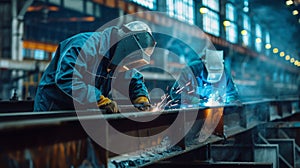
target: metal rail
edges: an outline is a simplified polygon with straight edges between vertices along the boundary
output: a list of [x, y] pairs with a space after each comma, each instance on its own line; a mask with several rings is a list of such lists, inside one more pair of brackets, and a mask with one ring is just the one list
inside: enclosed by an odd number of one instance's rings
[[[109, 167], [109, 165], [120, 166], [149, 166], [161, 160], [165, 160], [172, 157], [186, 154], [212, 143], [226, 140], [226, 138], [231, 137], [246, 131], [260, 124], [272, 121], [279, 118], [283, 118], [291, 116], [299, 111], [299, 99], [292, 99], [288, 100], [268, 100], [249, 102], [237, 105], [231, 105], [216, 107], [203, 107], [187, 109], [177, 109], [165, 110], [157, 112], [132, 112], [133, 106], [122, 106], [123, 113], [117, 114], [101, 114], [99, 110], [69, 111], [42, 112], [38, 113], [32, 112], [0, 113], [0, 156], [8, 159], [0, 161], [0, 166], [5, 166], [12, 161], [22, 165], [28, 164], [28, 160], [38, 167], [54, 167], [61, 165], [62, 167], [79, 166], [88, 162], [91, 164], [102, 164]], [[211, 135], [204, 141], [199, 142], [199, 132], [208, 118], [209, 114], [216, 112], [222, 108], [222, 114]], [[83, 126], [87, 124], [95, 125], [94, 131], [102, 131], [99, 133], [108, 146], [119, 145], [127, 149], [120, 154], [112, 153], [102, 146], [99, 146]], [[156, 136], [156, 138], [136, 144], [132, 144], [129, 142], [123, 142], [117, 139], [112, 129], [115, 129], [127, 135], [139, 138], [150, 136]], [[171, 146], [165, 144], [176, 140], [172, 139], [173, 135], [184, 137]], [[160, 135], [158, 134], [173, 126], [175, 121], [178, 122], [176, 127], [169, 130], [167, 136], [164, 134]], [[194, 122], [191, 116], [196, 110], [196, 117]], [[97, 125], [97, 123], [106, 122], [110, 124]], [[188, 127], [191, 123], [193, 127]]]

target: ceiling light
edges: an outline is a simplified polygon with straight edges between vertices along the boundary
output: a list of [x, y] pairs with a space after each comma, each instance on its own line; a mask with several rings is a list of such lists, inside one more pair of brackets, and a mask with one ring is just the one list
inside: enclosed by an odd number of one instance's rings
[[287, 61], [290, 60], [290, 56], [288, 55], [287, 54], [285, 58]]
[[[282, 57], [286, 54], [284, 52], [280, 52], [280, 56]], [[291, 57], [289, 55], [286, 56]]]
[[265, 47], [266, 49], [270, 49], [271, 48], [271, 44], [266, 44]]
[[223, 23], [224, 26], [226, 27], [230, 26], [230, 21], [225, 20]]
[[273, 53], [278, 53], [278, 48], [274, 48], [273, 51]]
[[293, 10], [292, 14], [293, 12], [293, 15], [298, 15], [299, 14], [298, 10]]
[[294, 63], [295, 61], [294, 57], [293, 59], [292, 57], [290, 60], [291, 63]]
[[256, 43], [261, 43], [261, 38], [256, 38]]
[[208, 11], [208, 9], [204, 7], [201, 7], [199, 10], [200, 13], [203, 14], [207, 13]]
[[287, 0], [286, 3], [287, 6], [289, 6], [293, 4], [293, 1], [291, 0]]
[[247, 31], [246, 30], [242, 30], [241, 33], [243, 35], [247, 35]]

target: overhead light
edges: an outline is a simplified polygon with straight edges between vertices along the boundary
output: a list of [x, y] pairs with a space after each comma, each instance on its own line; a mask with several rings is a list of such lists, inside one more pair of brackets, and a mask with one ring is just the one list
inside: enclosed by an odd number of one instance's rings
[[270, 49], [271, 48], [271, 44], [266, 44], [265, 47], [266, 49]]
[[292, 14], [293, 12], [293, 15], [298, 15], [299, 14], [298, 10], [293, 10]]
[[246, 30], [242, 30], [241, 33], [243, 35], [247, 35], [247, 31]]
[[293, 4], [293, 1], [291, 0], [287, 0], [286, 3], [287, 6], [289, 6]]
[[223, 23], [224, 26], [226, 27], [230, 26], [231, 22], [230, 24], [230, 21], [225, 20]]
[[83, 22], [81, 21], [86, 22], [91, 22], [95, 21], [95, 18], [92, 16], [89, 16], [85, 17], [73, 17], [66, 19], [66, 21], [75, 22]]
[[[286, 54], [284, 52], [280, 52], [280, 56], [282, 57]], [[291, 57], [289, 55], [286, 56]]]
[[295, 61], [294, 57], [293, 59], [292, 57], [290, 60], [291, 63], [294, 63]]
[[285, 60], [288, 60], [286, 61], [290, 60], [290, 56], [288, 55], [286, 55], [285, 58]]
[[273, 51], [273, 53], [276, 53], [274, 54], [278, 53], [278, 48], [274, 48]]
[[256, 38], [256, 43], [261, 43], [261, 38]]
[[40, 11], [44, 9], [46, 9], [50, 11], [59, 11], [59, 8], [55, 6], [43, 6], [39, 5], [41, 6], [30, 6], [27, 8], [27, 12], [35, 12]]
[[60, 9], [58, 7], [54, 6], [50, 6], [47, 8], [51, 11], [58, 11]]
[[208, 11], [208, 9], [204, 7], [201, 7], [199, 10], [200, 13], [203, 14], [207, 13]]
[[294, 65], [296, 65], [297, 67], [298, 63], [298, 61], [297, 59], [294, 63]]

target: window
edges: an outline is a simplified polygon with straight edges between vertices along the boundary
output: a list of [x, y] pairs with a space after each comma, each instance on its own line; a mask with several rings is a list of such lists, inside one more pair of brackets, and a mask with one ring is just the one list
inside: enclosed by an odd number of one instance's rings
[[220, 21], [219, 16], [217, 13], [210, 10], [208, 10], [208, 12], [203, 15], [203, 30], [208, 33], [212, 34], [216, 36], [219, 36], [220, 34], [220, 29], [219, 25]]
[[243, 10], [245, 13], [249, 12], [249, 4], [248, 0], [244, 0]]
[[226, 40], [232, 43], [236, 43], [238, 39], [237, 32], [237, 25], [233, 23], [231, 23], [230, 26], [226, 27], [225, 26], [226, 34]]
[[227, 20], [235, 22], [236, 20], [236, 13], [235, 8], [231, 3], [227, 3], [226, 6], [226, 18]]
[[44, 51], [42, 50], [37, 49], [35, 50], [34, 51], [34, 59], [39, 60], [44, 60], [45, 59], [45, 55], [46, 55]]
[[262, 48], [261, 46], [262, 42], [262, 33], [260, 25], [256, 24], [255, 27], [255, 32], [256, 36], [255, 43], [255, 47], [258, 52], [260, 52]]
[[244, 14], [243, 17], [243, 25], [242, 36], [243, 44], [246, 46], [251, 46], [250, 39], [251, 41], [251, 24], [250, 19], [248, 15]]
[[270, 42], [271, 44], [270, 39], [270, 33], [268, 32], [266, 32], [265, 39], [266, 46], [265, 46], [267, 50], [266, 49], [266, 54], [269, 55], [270, 55], [270, 49], [271, 47]]
[[194, 24], [194, 5], [193, 1], [189, 0], [167, 0], [166, 3], [167, 8], [167, 12], [169, 15], [170, 16], [175, 18], [179, 20], [187, 22], [191, 24]]
[[215, 11], [218, 12], [219, 12], [219, 0], [204, 0], [202, 2], [204, 7], [205, 6], [210, 8], [210, 9]]
[[226, 39], [228, 41], [232, 43], [236, 43], [238, 39], [237, 31], [236, 18], [236, 13], [235, 8], [231, 3], [227, 3], [226, 6], [226, 20], [230, 22], [230, 25], [225, 27]]
[[212, 34], [216, 36], [219, 36], [220, 34], [220, 17], [218, 11], [219, 13], [219, 0], [202, 0], [203, 6], [207, 7], [208, 9], [206, 13], [203, 13], [203, 30], [208, 33]]
[[270, 40], [270, 36], [269, 32], [266, 32], [265, 40], [266, 44], [270, 44], [271, 43]]
[[157, 1], [155, 0], [130, 0], [133, 2], [147, 8], [151, 10], [156, 10], [157, 6], [156, 8]]

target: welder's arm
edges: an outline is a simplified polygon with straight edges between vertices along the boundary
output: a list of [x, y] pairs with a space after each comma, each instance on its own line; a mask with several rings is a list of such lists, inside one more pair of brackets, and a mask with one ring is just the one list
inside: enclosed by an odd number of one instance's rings
[[144, 82], [143, 75], [139, 72], [135, 70], [134, 69], [132, 76], [129, 87], [129, 96], [131, 101], [136, 108], [142, 111], [147, 111], [152, 110], [152, 107], [149, 100], [149, 96], [147, 88]]
[[84, 60], [80, 56], [81, 48], [77, 47], [73, 47], [67, 51], [66, 55], [59, 60], [56, 73], [55, 80], [57, 86], [60, 90], [73, 99], [74, 103], [78, 104], [84, 108], [96, 108], [102, 94], [100, 90], [90, 83], [84, 77], [89, 74], [85, 71], [87, 66]]
[[231, 76], [230, 74], [227, 78], [226, 96], [226, 104], [236, 103], [240, 104], [238, 103], [241, 103], [239, 99], [239, 96], [237, 88], [233, 81], [231, 77]]
[[170, 96], [172, 100], [171, 104], [178, 104], [179, 107], [182, 104], [197, 104], [199, 101], [199, 96], [197, 96], [197, 82], [191, 71], [187, 68], [186, 68], [184, 69], [183, 69], [179, 77], [176, 81], [172, 87], [170, 91]]

